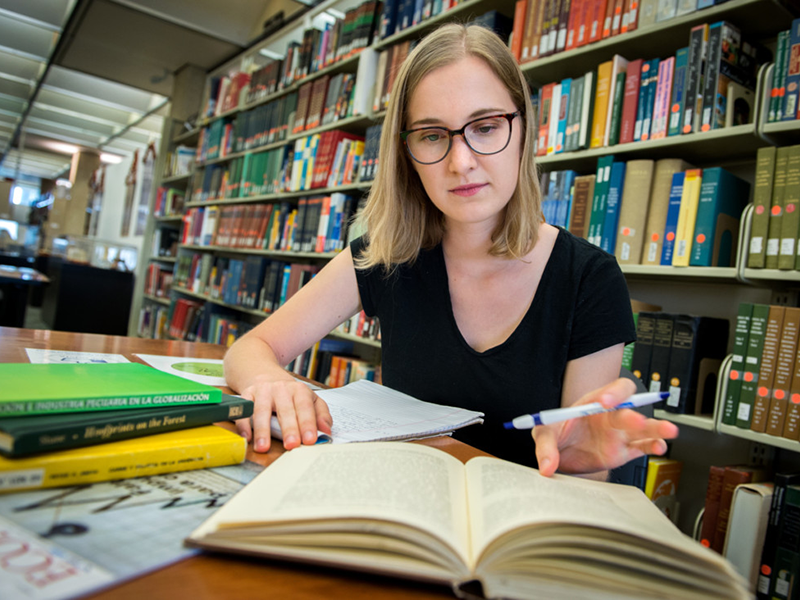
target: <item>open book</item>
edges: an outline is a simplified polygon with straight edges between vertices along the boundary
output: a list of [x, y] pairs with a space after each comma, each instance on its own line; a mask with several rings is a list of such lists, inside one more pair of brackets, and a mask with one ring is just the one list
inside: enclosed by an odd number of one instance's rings
[[596, 598], [722, 599], [749, 598], [745, 582], [724, 559], [683, 534], [636, 488], [560, 475], [545, 479], [537, 470], [494, 458], [474, 457], [466, 465], [443, 451], [417, 444], [379, 443], [303, 447], [284, 454], [189, 536], [187, 545], [215, 550], [316, 563], [448, 584], [458, 593], [477, 579], [487, 597], [562, 599]]
[[[315, 389], [315, 393], [327, 403], [333, 420], [331, 436], [320, 432], [318, 436], [318, 443], [332, 442], [336, 444], [354, 442], [420, 439], [433, 436], [450, 434], [455, 430], [466, 426], [483, 423], [483, 413], [422, 401], [388, 387], [366, 380], [360, 380], [338, 388]], [[277, 417], [273, 416], [271, 424], [272, 437], [283, 439]]]

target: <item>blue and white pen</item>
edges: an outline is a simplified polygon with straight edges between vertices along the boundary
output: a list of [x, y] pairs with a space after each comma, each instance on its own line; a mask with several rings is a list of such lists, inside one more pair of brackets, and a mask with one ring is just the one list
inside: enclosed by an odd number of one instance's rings
[[634, 408], [656, 403], [669, 398], [669, 392], [652, 392], [632, 395], [625, 401], [611, 408], [607, 408], [597, 402], [588, 404], [556, 409], [545, 410], [535, 414], [523, 415], [516, 418], [503, 424], [506, 429], [529, 429], [539, 425], [547, 425], [581, 417], [628, 408]]

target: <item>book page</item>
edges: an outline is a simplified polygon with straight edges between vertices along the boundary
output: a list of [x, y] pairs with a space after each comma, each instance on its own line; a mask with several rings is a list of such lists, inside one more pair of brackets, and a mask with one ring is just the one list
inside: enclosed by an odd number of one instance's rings
[[[277, 535], [307, 534], [311, 537], [326, 529], [326, 523], [340, 524], [345, 530], [348, 523], [369, 521], [369, 532], [381, 533], [381, 523], [389, 522], [390, 536], [398, 531], [390, 524], [397, 523], [430, 533], [444, 544], [459, 561], [466, 562], [468, 540], [464, 472], [459, 460], [439, 450], [415, 444], [379, 442], [373, 443], [302, 447], [285, 453], [234, 498], [192, 534], [190, 541], [223, 538], [228, 542], [234, 538], [246, 545], [265, 541], [272, 527]], [[361, 528], [353, 533], [365, 533]]]
[[342, 443], [417, 438], [450, 432], [461, 427], [475, 423], [482, 423], [483, 413], [421, 401], [392, 389], [366, 380], [360, 380], [339, 388], [320, 390], [316, 392], [328, 405], [333, 419], [332, 440], [334, 444]]
[[477, 457], [467, 463], [468, 496], [474, 549], [478, 554], [494, 539], [504, 533], [521, 526], [542, 523], [558, 523], [601, 527], [659, 541], [682, 549], [697, 550], [706, 558], [706, 552], [688, 538], [636, 488], [556, 474], [551, 478], [544, 477], [536, 470], [509, 462], [485, 457]]

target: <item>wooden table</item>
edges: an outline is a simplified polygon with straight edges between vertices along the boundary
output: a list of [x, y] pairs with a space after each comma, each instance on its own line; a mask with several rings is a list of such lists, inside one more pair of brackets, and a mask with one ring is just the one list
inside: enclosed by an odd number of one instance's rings
[[0, 264], [0, 295], [3, 299], [0, 303], [0, 326], [23, 327], [28, 299], [30, 285], [39, 285], [50, 282], [47, 276], [32, 268]]
[[[426, 599], [455, 598], [447, 587], [307, 565], [252, 559], [223, 555], [201, 554], [90, 596], [93, 599], [124, 600], [192, 598], [192, 600], [264, 597], [268, 598], [365, 600], [413, 598]], [[204, 358], [222, 358], [225, 348], [213, 344], [131, 338], [125, 337], [0, 327], [0, 362], [29, 362], [24, 348], [33, 348], [121, 354], [133, 361], [140, 362], [133, 353], [155, 354]], [[442, 449], [464, 461], [484, 453], [448, 437], [440, 437], [419, 442]], [[247, 459], [267, 466], [284, 451], [279, 442], [274, 441], [268, 454], [259, 454], [248, 448]]]

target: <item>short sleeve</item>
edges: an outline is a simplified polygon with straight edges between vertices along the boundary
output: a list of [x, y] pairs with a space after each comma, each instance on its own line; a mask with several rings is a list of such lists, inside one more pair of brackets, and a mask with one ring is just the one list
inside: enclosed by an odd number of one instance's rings
[[621, 343], [626, 344], [635, 341], [636, 335], [627, 283], [614, 257], [606, 253], [597, 253], [585, 266], [582, 275], [576, 304], [568, 360], [579, 358]]
[[[355, 268], [357, 282], [362, 308], [368, 317], [375, 317], [377, 308], [376, 299], [376, 292], [374, 285], [373, 269], [363, 269]], [[366, 245], [366, 242], [363, 236], [357, 238], [350, 243], [351, 254], [354, 260], [361, 255]]]

